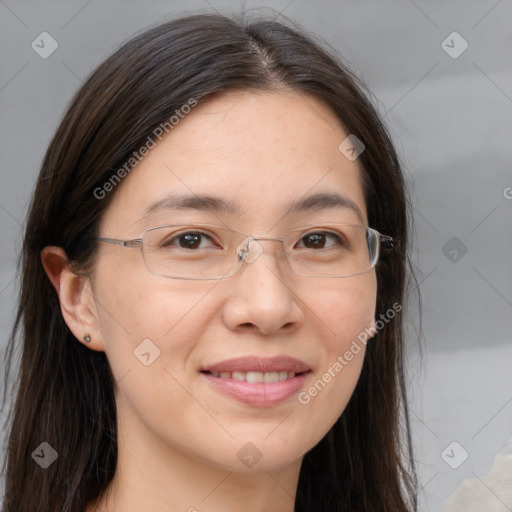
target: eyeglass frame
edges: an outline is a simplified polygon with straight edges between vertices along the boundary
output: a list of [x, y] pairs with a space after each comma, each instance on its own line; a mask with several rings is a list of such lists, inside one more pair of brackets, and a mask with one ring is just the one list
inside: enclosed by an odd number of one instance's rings
[[[284, 236], [294, 231], [298, 231], [308, 228], [321, 228], [316, 224], [292, 229], [284, 233], [279, 237], [262, 237], [249, 235], [238, 230], [208, 223], [200, 224], [190, 224], [166, 224], [148, 228], [137, 238], [126, 240], [107, 237], [92, 237], [92, 240], [129, 248], [140, 247], [142, 258], [148, 271], [154, 275], [170, 279], [193, 280], [212, 280], [228, 278], [238, 274], [241, 270], [246, 262], [245, 257], [240, 258], [240, 253], [237, 254], [237, 258], [241, 263], [238, 268], [234, 273], [228, 275], [204, 278], [171, 276], [165, 275], [152, 271], [149, 267], [144, 254], [143, 243], [145, 234], [149, 231], [173, 226], [194, 227], [215, 227], [244, 235], [249, 246], [251, 240], [275, 240], [284, 243]], [[386, 248], [391, 249], [395, 247], [396, 241], [393, 237], [382, 234], [375, 229], [368, 226], [351, 224], [337, 223], [321, 224], [326, 227], [331, 226], [346, 226], [363, 228], [367, 231], [373, 232], [377, 240], [377, 253], [374, 264], [367, 270], [353, 274], [340, 276], [336, 276], [294, 273], [301, 276], [310, 277], [338, 278], [351, 277], [362, 274], [374, 269], [380, 258], [381, 254], [381, 243], [386, 244]], [[287, 262], [286, 249], [284, 249], [285, 257]]]

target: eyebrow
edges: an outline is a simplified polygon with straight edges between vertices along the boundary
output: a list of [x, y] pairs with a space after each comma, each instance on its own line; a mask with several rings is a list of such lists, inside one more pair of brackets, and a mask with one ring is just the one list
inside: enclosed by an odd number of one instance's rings
[[[232, 201], [223, 198], [205, 194], [183, 195], [177, 194], [173, 194], [155, 202], [145, 209], [143, 217], [164, 210], [189, 209], [219, 213], [236, 214], [240, 214], [240, 208], [238, 204]], [[285, 215], [290, 215], [295, 213], [316, 211], [324, 209], [337, 208], [346, 208], [352, 210], [363, 224], [365, 222], [361, 210], [358, 205], [344, 195], [337, 193], [317, 193], [293, 201], [286, 206]]]

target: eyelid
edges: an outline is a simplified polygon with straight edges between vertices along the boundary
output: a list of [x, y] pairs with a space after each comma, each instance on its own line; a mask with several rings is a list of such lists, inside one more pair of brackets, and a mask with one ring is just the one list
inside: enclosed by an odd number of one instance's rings
[[218, 243], [216, 234], [204, 228], [197, 226], [183, 226], [183, 229], [179, 229], [171, 232], [167, 234], [162, 239], [160, 243], [164, 243], [170, 240], [174, 241], [179, 238], [186, 235], [191, 234], [198, 234], [203, 237], [210, 239], [213, 243]]
[[331, 229], [331, 230], [324, 228], [312, 228], [314, 229], [307, 230], [299, 236], [297, 243], [301, 242], [304, 238], [313, 234], [321, 234], [326, 235], [326, 239], [330, 236], [335, 239], [339, 245], [349, 245], [349, 242], [346, 236], [342, 232], [335, 230]]

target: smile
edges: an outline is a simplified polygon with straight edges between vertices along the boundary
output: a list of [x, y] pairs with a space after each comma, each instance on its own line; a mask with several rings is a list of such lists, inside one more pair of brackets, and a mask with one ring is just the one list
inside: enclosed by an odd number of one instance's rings
[[236, 358], [215, 363], [201, 367], [200, 373], [215, 394], [235, 400], [240, 403], [247, 405], [261, 407], [268, 407], [283, 403], [299, 392], [303, 388], [305, 380], [312, 372], [311, 367], [306, 362], [296, 358], [282, 354], [272, 357], [265, 357], [254, 355]]
[[238, 381], [243, 381], [251, 383], [272, 383], [291, 379], [295, 377], [296, 373], [292, 371], [283, 371], [261, 372], [252, 371], [248, 372], [242, 372], [237, 371], [233, 372], [206, 372], [215, 377], [225, 379], [232, 379]]

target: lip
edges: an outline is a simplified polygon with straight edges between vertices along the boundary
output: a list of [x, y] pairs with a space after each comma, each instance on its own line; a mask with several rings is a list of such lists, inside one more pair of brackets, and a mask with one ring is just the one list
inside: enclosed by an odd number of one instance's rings
[[211, 374], [203, 373], [199, 374], [203, 377], [217, 390], [235, 399], [243, 404], [260, 407], [266, 407], [276, 405], [288, 399], [298, 393], [303, 386], [306, 379], [309, 375], [310, 371], [296, 375], [293, 378], [282, 381], [268, 383], [264, 382], [258, 383], [249, 383], [245, 381], [240, 381], [230, 378], [215, 377]]
[[[207, 380], [214, 389], [235, 399], [243, 404], [260, 407], [266, 407], [276, 405], [288, 399], [299, 392], [311, 372], [311, 368], [304, 362], [298, 359], [283, 355], [270, 358], [264, 358], [255, 356], [232, 359], [206, 366], [201, 371], [200, 375]], [[215, 372], [219, 373], [226, 372], [278, 372], [280, 371], [294, 372], [298, 374], [292, 378], [276, 382], [265, 382], [251, 383], [230, 378], [216, 377], [206, 372]]]
[[296, 373], [303, 373], [312, 370], [306, 363], [298, 359], [283, 355], [270, 358], [266, 358], [254, 356], [235, 358], [207, 366], [201, 369], [202, 372], [254, 372], [265, 372], [292, 371]]

